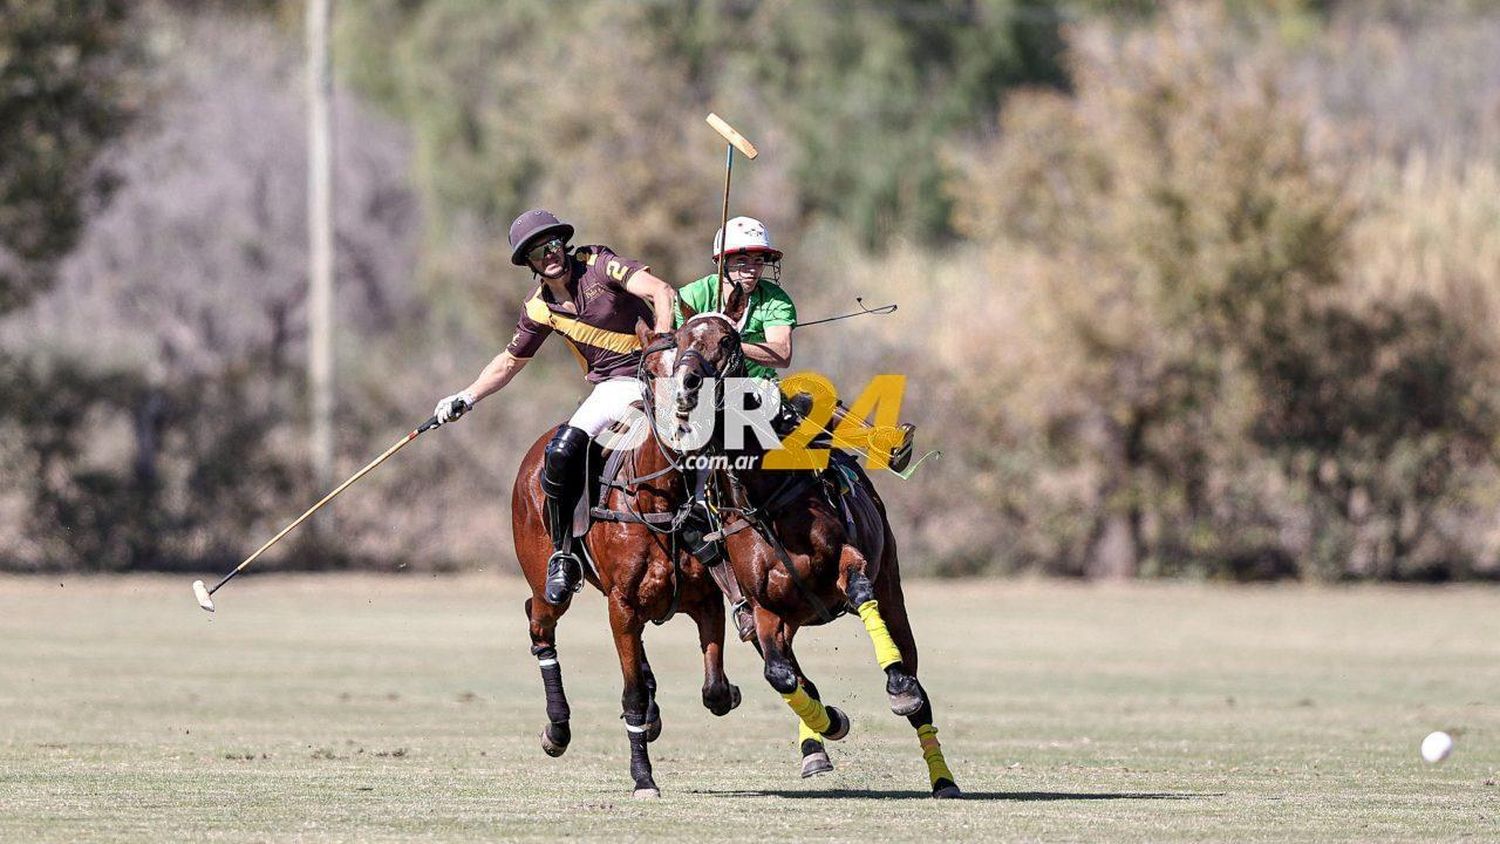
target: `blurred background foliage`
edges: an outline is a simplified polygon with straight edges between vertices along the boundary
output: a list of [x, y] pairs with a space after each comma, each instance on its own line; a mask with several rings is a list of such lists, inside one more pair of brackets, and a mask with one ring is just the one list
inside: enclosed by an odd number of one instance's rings
[[[722, 148], [701, 117], [717, 110], [758, 143], [763, 157], [737, 167], [733, 211], [766, 219], [786, 254], [784, 280], [805, 319], [848, 310], [854, 297], [901, 303], [896, 315], [799, 332], [798, 365], [825, 371], [852, 394], [880, 371], [909, 374], [906, 414], [943, 457], [907, 482], [881, 480], [910, 571], [946, 575], [1041, 573], [1066, 576], [1437, 580], [1500, 577], [1500, 345], [1500, 4], [1476, 0], [1175, 3], [1023, 0], [647, 0], [558, 4], [534, 0], [341, 0], [336, 7], [340, 464], [351, 472], [469, 379], [507, 339], [529, 279], [508, 264], [504, 229], [519, 210], [541, 204], [576, 222], [582, 242], [605, 242], [681, 284], [706, 272], [722, 177]], [[300, 2], [217, 3], [2, 0], [0, 75], [0, 567], [21, 570], [225, 569], [314, 499], [306, 452], [304, 130]], [[336, 504], [326, 531], [267, 561], [269, 566], [441, 569], [509, 566], [508, 495], [520, 454], [583, 395], [574, 363], [553, 349], [479, 413], [417, 445]]]

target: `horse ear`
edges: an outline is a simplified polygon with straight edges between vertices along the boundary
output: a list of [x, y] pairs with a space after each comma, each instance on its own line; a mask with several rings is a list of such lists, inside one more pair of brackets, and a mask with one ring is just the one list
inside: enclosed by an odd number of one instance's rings
[[635, 334], [643, 349], [650, 344], [652, 332], [651, 326], [647, 324], [643, 318], [638, 318], [635, 327]]
[[680, 296], [676, 298], [676, 304], [678, 309], [681, 314], [684, 321], [688, 320], [697, 315], [697, 311], [682, 298]]

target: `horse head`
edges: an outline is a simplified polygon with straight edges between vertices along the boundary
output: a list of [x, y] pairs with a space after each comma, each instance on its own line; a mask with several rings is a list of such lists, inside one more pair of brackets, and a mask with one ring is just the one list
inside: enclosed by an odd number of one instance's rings
[[[670, 398], [673, 403], [673, 440], [687, 439], [692, 431], [692, 418], [700, 403], [704, 383], [744, 374], [744, 356], [740, 335], [748, 309], [748, 297], [736, 286], [725, 303], [724, 310], [698, 313], [685, 305], [681, 306], [687, 319], [676, 332], [673, 343], [669, 349], [663, 341], [657, 341], [659, 346], [643, 345], [649, 351], [642, 366], [651, 378], [666, 379], [670, 387]], [[637, 331], [644, 345], [651, 342], [644, 322], [637, 324]], [[722, 401], [722, 391], [714, 397], [717, 409]]]

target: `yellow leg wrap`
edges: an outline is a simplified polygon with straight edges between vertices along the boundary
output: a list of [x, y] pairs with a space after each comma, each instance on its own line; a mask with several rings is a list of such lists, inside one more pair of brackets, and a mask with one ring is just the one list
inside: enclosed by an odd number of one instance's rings
[[798, 742], [799, 749], [803, 742], [810, 739], [822, 744], [824, 740], [822, 735], [815, 731], [804, 722], [799, 719]]
[[820, 734], [830, 729], [831, 720], [823, 704], [819, 701], [812, 698], [806, 691], [804, 687], [799, 684], [793, 693], [781, 695], [791, 708], [799, 717], [806, 728]]
[[924, 758], [929, 770], [930, 780], [935, 786], [939, 779], [946, 779], [950, 782], [956, 783], [956, 779], [947, 765], [939, 742], [937, 738], [937, 729], [934, 725], [928, 724], [918, 728], [917, 733], [922, 749]]
[[882, 670], [902, 660], [901, 653], [888, 632], [886, 625], [878, 610], [878, 601], [870, 600], [858, 606], [858, 613], [874, 646], [876, 659]]

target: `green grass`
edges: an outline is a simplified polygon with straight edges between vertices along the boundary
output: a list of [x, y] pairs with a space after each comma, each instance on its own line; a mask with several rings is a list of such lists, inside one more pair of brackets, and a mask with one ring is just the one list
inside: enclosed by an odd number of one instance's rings
[[[716, 720], [698, 703], [701, 669], [693, 627], [685, 618], [647, 632], [666, 729], [652, 749], [662, 801], [632, 801], [619, 702], [620, 680], [598, 593], [588, 592], [561, 626], [560, 652], [573, 708], [574, 744], [561, 760], [544, 757], [535, 738], [544, 718], [540, 682], [528, 649], [517, 581], [480, 574], [461, 578], [248, 577], [221, 592], [217, 616], [197, 610], [185, 579], [0, 579], [0, 840], [75, 839], [397, 840], [543, 837], [795, 839], [1334, 840], [1495, 838], [1500, 835], [1500, 592], [1492, 589], [1225, 589], [1178, 585], [1096, 588], [1072, 585], [918, 583], [909, 589], [928, 687], [950, 763], [972, 800], [932, 802], [913, 732], [885, 708], [882, 680], [860, 626], [849, 619], [799, 638], [801, 659], [826, 696], [854, 716], [854, 732], [831, 749], [839, 770], [810, 782], [798, 778], [794, 723], [746, 645], [730, 649], [729, 671], [746, 695], [741, 709]], [[1439, 767], [1420, 762], [1416, 745], [1433, 729], [1463, 729], [1454, 757]]]

